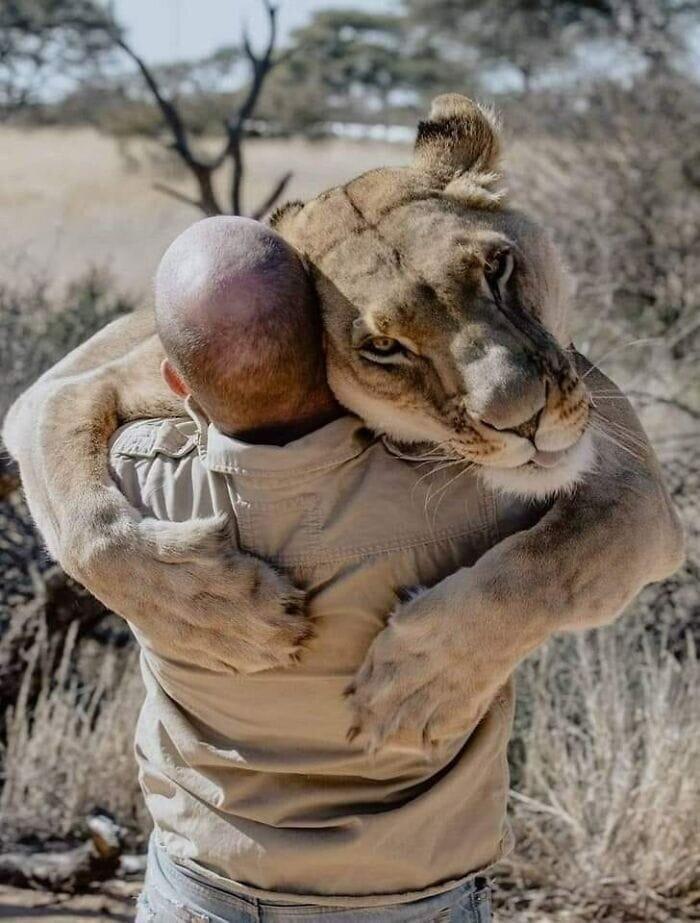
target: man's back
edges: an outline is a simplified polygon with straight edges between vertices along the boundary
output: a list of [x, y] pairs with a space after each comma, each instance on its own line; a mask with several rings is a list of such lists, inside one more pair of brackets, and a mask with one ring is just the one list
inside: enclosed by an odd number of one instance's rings
[[224, 512], [236, 518], [240, 548], [274, 562], [308, 590], [318, 633], [297, 667], [248, 675], [203, 670], [168, 658], [140, 634], [147, 696], [136, 739], [143, 784], [160, 840], [173, 858], [255, 894], [340, 903], [414, 899], [418, 894], [443, 889], [497, 860], [506, 848], [505, 806], [508, 783], [505, 758], [513, 696], [507, 687], [477, 727], [442, 738], [430, 759], [423, 755], [419, 741], [405, 738], [368, 757], [359, 742], [347, 742], [350, 715], [342, 693], [397, 601], [397, 590], [435, 583], [461, 566], [468, 566], [499, 539], [538, 518], [533, 508], [496, 498], [469, 473], [443, 472], [395, 457], [353, 418], [344, 417], [284, 448], [245, 445], [221, 434], [195, 413], [196, 420], [142, 422], [123, 428], [112, 444], [114, 473], [129, 500], [156, 518], [182, 520]]

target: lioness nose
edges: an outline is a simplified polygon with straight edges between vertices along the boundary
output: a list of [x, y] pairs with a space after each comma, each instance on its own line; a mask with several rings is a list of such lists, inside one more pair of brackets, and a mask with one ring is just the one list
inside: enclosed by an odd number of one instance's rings
[[546, 400], [546, 387], [544, 381], [530, 381], [527, 386], [508, 394], [506, 389], [502, 392], [498, 389], [494, 390], [489, 401], [478, 411], [478, 416], [481, 421], [498, 430], [510, 430], [526, 438], [533, 438], [537, 428], [539, 416]]
[[497, 430], [511, 430], [529, 421], [544, 407], [546, 400], [546, 386], [539, 366], [529, 354], [494, 343], [476, 360], [468, 361], [462, 371], [462, 375], [465, 387], [467, 408], [471, 414]]

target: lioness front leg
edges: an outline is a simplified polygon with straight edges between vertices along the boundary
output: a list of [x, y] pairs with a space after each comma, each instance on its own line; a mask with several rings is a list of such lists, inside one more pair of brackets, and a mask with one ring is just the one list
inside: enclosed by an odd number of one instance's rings
[[29, 506], [51, 553], [67, 571], [107, 605], [124, 616], [173, 655], [202, 665], [220, 668], [222, 664], [245, 672], [293, 663], [310, 634], [303, 593], [264, 561], [237, 551], [226, 521], [222, 517], [185, 523], [168, 523], [142, 517], [123, 497], [109, 478], [107, 441], [120, 423], [137, 417], [174, 415], [180, 410], [160, 381], [159, 371], [162, 349], [143, 318], [136, 315], [116, 322], [75, 351], [41, 379], [12, 407], [3, 436], [19, 467]]
[[584, 365], [601, 427], [610, 424], [613, 441], [598, 431], [598, 466], [571, 496], [562, 496], [533, 528], [508, 537], [486, 553], [473, 567], [462, 569], [399, 608], [392, 615], [386, 628], [376, 637], [348, 693], [354, 717], [350, 736], [363, 732], [368, 746], [375, 749], [399, 729], [421, 733], [427, 744], [436, 732], [464, 731], [473, 726], [522, 659], [556, 632], [600, 626], [613, 620], [645, 584], [665, 578], [679, 566], [683, 557], [683, 533], [664, 486], [657, 462], [630, 405], [602, 374]]

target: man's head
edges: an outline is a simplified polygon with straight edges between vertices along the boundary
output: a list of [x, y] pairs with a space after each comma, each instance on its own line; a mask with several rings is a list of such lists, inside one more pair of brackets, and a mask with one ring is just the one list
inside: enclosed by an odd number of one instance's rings
[[320, 319], [312, 286], [299, 256], [277, 233], [258, 222], [247, 218], [217, 217], [199, 221], [182, 233], [165, 252], [157, 271], [155, 293], [157, 328], [168, 358], [163, 363], [163, 374], [172, 390], [183, 396], [191, 393], [210, 419], [225, 431], [237, 432], [268, 429], [321, 416], [333, 403], [325, 375]]

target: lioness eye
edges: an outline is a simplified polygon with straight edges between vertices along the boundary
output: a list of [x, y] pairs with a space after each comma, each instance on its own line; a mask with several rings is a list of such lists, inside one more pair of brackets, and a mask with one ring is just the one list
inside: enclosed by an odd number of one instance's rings
[[361, 355], [367, 360], [388, 365], [407, 361], [411, 352], [400, 342], [393, 338], [381, 336], [369, 338], [362, 343], [359, 350]]
[[499, 251], [492, 256], [486, 264], [484, 268], [484, 272], [488, 281], [492, 285], [496, 284], [501, 285], [505, 284], [513, 268], [513, 258], [510, 250], [505, 249]]
[[376, 352], [386, 355], [390, 354], [401, 349], [400, 343], [392, 338], [386, 337], [376, 337], [369, 340], [368, 345]]

